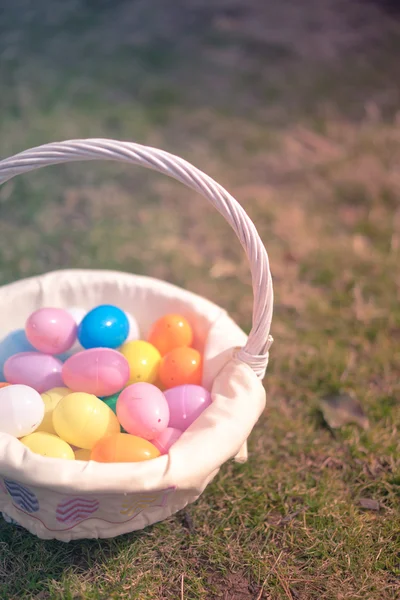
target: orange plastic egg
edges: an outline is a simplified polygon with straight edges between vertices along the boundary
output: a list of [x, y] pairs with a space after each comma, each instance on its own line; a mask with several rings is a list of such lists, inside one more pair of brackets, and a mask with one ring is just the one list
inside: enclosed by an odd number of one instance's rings
[[167, 389], [186, 384], [200, 385], [202, 380], [202, 359], [200, 354], [196, 349], [185, 347], [181, 347], [173, 350], [163, 357], [160, 365], [159, 374], [159, 378], [162, 385]]
[[189, 323], [185, 317], [175, 314], [170, 314], [161, 318], [154, 323], [151, 329], [147, 340], [156, 347], [163, 356], [172, 350], [179, 347], [186, 347], [191, 346], [193, 339], [193, 332]]
[[4, 382], [0, 382], [0, 388], [1, 388], [11, 385], [10, 383]]
[[99, 462], [138, 462], [160, 457], [160, 451], [149, 441], [133, 435], [121, 433], [117, 433], [108, 436], [98, 441], [91, 451], [91, 460]]

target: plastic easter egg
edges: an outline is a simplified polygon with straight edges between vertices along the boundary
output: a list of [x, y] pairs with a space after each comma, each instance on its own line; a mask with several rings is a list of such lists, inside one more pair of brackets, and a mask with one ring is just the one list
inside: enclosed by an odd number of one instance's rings
[[130, 371], [128, 363], [125, 357], [118, 351], [106, 348], [95, 348], [80, 352], [70, 357], [63, 365], [62, 374], [65, 386], [75, 391], [81, 391], [101, 397], [111, 395], [118, 392], [128, 383]]
[[162, 455], [167, 454], [172, 445], [181, 437], [182, 431], [176, 428], [168, 427], [155, 438], [151, 441], [158, 449]]
[[[87, 313], [87, 309], [82, 308], [80, 307], [74, 306], [66, 309], [67, 311], [72, 317], [75, 321], [77, 325], [77, 329], [83, 319]], [[75, 341], [70, 349], [66, 352], [57, 356], [64, 362], [72, 355], [83, 350], [83, 349], [77, 337]]]
[[164, 316], [155, 322], [152, 327], [148, 336], [148, 341], [156, 347], [163, 356], [175, 348], [191, 346], [193, 339], [193, 332], [191, 327], [186, 318], [180, 315], [172, 314]]
[[30, 315], [25, 326], [26, 335], [29, 342], [39, 351], [48, 354], [60, 354], [70, 349], [76, 340], [77, 332], [77, 326], [75, 321], [71, 315], [65, 310], [60, 308], [41, 308]]
[[0, 382], [0, 388], [6, 387], [12, 384], [9, 384], [11, 383], [6, 382]]
[[116, 406], [118, 398], [120, 394], [121, 393], [117, 393], [107, 397], [102, 397], [101, 399], [116, 415]]
[[70, 444], [79, 448], [87, 449], [91, 449], [99, 439], [107, 435], [120, 432], [120, 426], [116, 416], [107, 405], [94, 395], [82, 392], [76, 392], [63, 397], [59, 402], [53, 412], [53, 423], [55, 431], [59, 437]]
[[182, 431], [186, 430], [200, 415], [211, 403], [211, 394], [204, 387], [196, 385], [183, 385], [168, 390], [164, 393], [170, 409], [170, 414], [169, 427], [180, 429]]
[[159, 373], [159, 380], [166, 389], [186, 384], [200, 385], [202, 380], [202, 361], [200, 353], [196, 349], [185, 347], [181, 347], [173, 350], [164, 356], [160, 364]]
[[39, 432], [46, 432], [50, 434], [56, 434], [54, 427], [52, 418], [54, 409], [62, 398], [67, 395], [73, 392], [68, 388], [62, 387], [58, 387], [50, 390], [41, 394], [42, 399], [44, 403], [45, 408], [45, 412], [43, 420], [39, 426], [36, 431]]
[[136, 319], [131, 313], [127, 312], [125, 312], [129, 322], [129, 333], [126, 341], [138, 340], [140, 337], [140, 332], [137, 320]]
[[89, 449], [78, 449], [74, 452], [75, 456], [75, 460], [87, 461], [91, 460], [91, 450]]
[[158, 350], [151, 344], [145, 341], [140, 340], [136, 340], [125, 343], [120, 349], [120, 351], [127, 360], [129, 364], [130, 371], [129, 384], [140, 382], [154, 383], [157, 379], [161, 356]]
[[11, 385], [0, 389], [0, 432], [9, 434], [15, 437], [22, 437], [33, 433], [40, 424], [44, 416], [45, 409], [43, 401], [39, 393], [32, 388], [25, 385]]
[[12, 356], [5, 362], [4, 371], [5, 377], [9, 383], [26, 385], [31, 387], [40, 393], [44, 392], [55, 387], [59, 387], [63, 386], [63, 381], [61, 373], [62, 369], [62, 362], [54, 356], [37, 352], [23, 352]]
[[70, 445], [55, 435], [45, 432], [36, 432], [24, 437], [19, 440], [34, 453], [49, 457], [62, 459], [75, 460], [75, 455]]
[[78, 326], [81, 322], [87, 313], [88, 312], [86, 309], [76, 306], [71, 307], [66, 309], [68, 313], [72, 316], [72, 317]]
[[123, 428], [129, 433], [151, 441], [168, 426], [169, 418], [169, 410], [167, 402], [164, 395], [158, 388], [151, 384], [143, 382], [130, 385], [124, 389], [119, 396], [116, 407], [117, 415], [119, 421]]
[[86, 314], [79, 326], [78, 331], [78, 338], [82, 346], [87, 349], [100, 347], [111, 348], [117, 348], [123, 344], [127, 338], [129, 333], [129, 322], [125, 313], [118, 307], [111, 305], [102, 305], [93, 309]]
[[36, 350], [28, 340], [24, 329], [17, 329], [7, 334], [0, 342], [0, 380], [5, 380], [4, 369], [4, 365], [8, 358], [18, 353], [25, 352], [36, 352]]
[[95, 445], [91, 453], [91, 459], [98, 462], [138, 462], [148, 460], [160, 456], [160, 452], [151, 442], [136, 436], [122, 433], [118, 433], [102, 439]]

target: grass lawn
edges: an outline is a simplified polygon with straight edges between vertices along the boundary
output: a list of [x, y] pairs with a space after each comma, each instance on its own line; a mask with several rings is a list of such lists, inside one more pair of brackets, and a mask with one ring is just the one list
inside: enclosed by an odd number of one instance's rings
[[[246, 466], [227, 464], [195, 505], [162, 523], [119, 539], [70, 543], [44, 542], [7, 523], [0, 523], [0, 597], [6, 599], [275, 600], [392, 600], [400, 598], [400, 147], [399, 79], [400, 25], [390, 13], [380, 12], [375, 3], [337, 0], [272, 1], [194, 0], [169, 3], [161, 0], [111, 1], [14, 0], [0, 11], [0, 157], [43, 142], [78, 137], [114, 137], [157, 146], [185, 157], [227, 187], [242, 203], [255, 222], [269, 252], [276, 294], [271, 360], [266, 380], [267, 408], [249, 440], [250, 457]], [[195, 291], [226, 307], [243, 327], [249, 329], [252, 303], [248, 264], [228, 227], [204, 201], [175, 182], [140, 169], [108, 163], [83, 163], [51, 168], [12, 180], [0, 188], [0, 283], [61, 267], [110, 268], [154, 275]], [[366, 430], [350, 424], [334, 431], [325, 425], [320, 412], [321, 396], [346, 392], [358, 398], [370, 422]]]

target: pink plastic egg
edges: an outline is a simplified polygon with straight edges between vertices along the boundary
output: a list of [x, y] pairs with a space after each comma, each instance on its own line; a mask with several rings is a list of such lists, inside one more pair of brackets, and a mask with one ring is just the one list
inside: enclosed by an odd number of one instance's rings
[[63, 381], [61, 373], [62, 369], [62, 362], [58, 359], [51, 355], [34, 352], [23, 352], [14, 355], [7, 359], [4, 365], [4, 372], [6, 380], [10, 383], [15, 384], [22, 384], [34, 388], [37, 392], [42, 393], [54, 388], [63, 386]]
[[179, 439], [182, 434], [182, 431], [172, 427], [168, 427], [155, 438], [152, 442], [160, 452], [162, 454], [167, 454], [172, 445]]
[[74, 391], [85, 392], [100, 397], [109, 396], [118, 392], [127, 384], [130, 372], [129, 365], [126, 359], [122, 354], [115, 350], [107, 348], [93, 348], [75, 354], [68, 359], [63, 365], [62, 374], [65, 386]]
[[167, 428], [169, 419], [169, 410], [167, 402], [163, 393], [155, 386], [149, 383], [141, 382], [130, 385], [119, 395], [116, 407], [117, 415], [119, 421], [124, 429], [129, 433], [148, 440], [152, 440], [164, 430]]
[[196, 385], [188, 384], [169, 389], [164, 393], [168, 403], [170, 412], [170, 417], [169, 426], [183, 431], [187, 429], [211, 403], [211, 395], [204, 387]]
[[73, 345], [77, 336], [77, 325], [75, 320], [69, 312], [60, 308], [41, 308], [30, 315], [25, 326], [25, 330], [28, 341], [39, 351], [48, 354], [60, 354], [70, 349]]

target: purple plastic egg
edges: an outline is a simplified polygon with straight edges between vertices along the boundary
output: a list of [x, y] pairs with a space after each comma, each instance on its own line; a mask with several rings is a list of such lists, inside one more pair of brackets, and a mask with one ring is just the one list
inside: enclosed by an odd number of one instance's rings
[[172, 427], [168, 427], [155, 438], [151, 441], [157, 448], [161, 454], [167, 454], [172, 445], [179, 439], [182, 434], [182, 431]]
[[130, 372], [129, 365], [126, 359], [122, 354], [115, 350], [107, 348], [93, 348], [77, 353], [67, 359], [63, 366], [62, 373], [64, 385], [74, 391], [84, 392], [95, 395], [99, 397], [109, 396], [118, 392], [127, 384]]
[[167, 428], [169, 419], [169, 411], [168, 404], [163, 393], [155, 386], [149, 383], [144, 382], [140, 382], [128, 386], [123, 390], [118, 398], [116, 409], [118, 419], [123, 428], [129, 433], [148, 440], [152, 440]]
[[170, 415], [169, 427], [175, 428], [184, 431], [190, 426], [211, 403], [211, 395], [204, 387], [190, 384], [179, 386], [165, 391], [165, 397], [169, 405]]
[[14, 355], [7, 359], [4, 365], [4, 374], [7, 381], [12, 384], [20, 384], [30, 386], [38, 392], [42, 393], [56, 387], [60, 387], [64, 386], [61, 372], [63, 365], [61, 361], [54, 356], [35, 352], [23, 352]]

